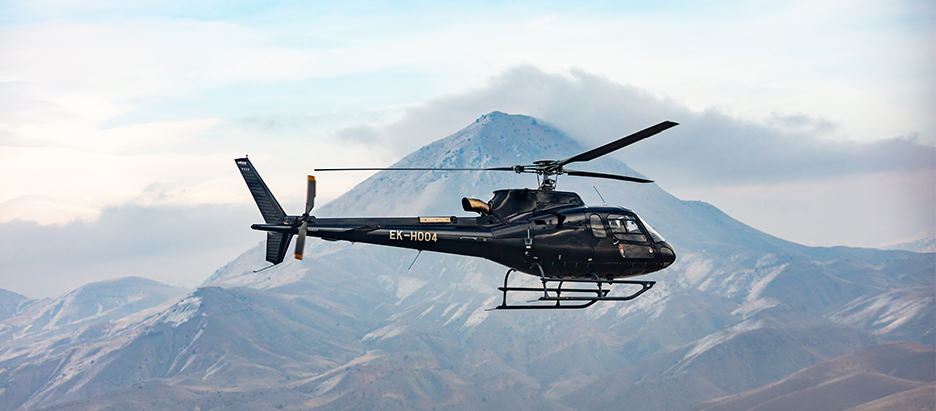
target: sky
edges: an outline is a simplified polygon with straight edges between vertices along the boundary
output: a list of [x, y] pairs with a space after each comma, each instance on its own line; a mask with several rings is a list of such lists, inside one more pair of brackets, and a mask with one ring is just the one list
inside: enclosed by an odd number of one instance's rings
[[[486, 112], [497, 110], [540, 117], [587, 144], [597, 145], [664, 120], [679, 121], [680, 127], [614, 155], [683, 199], [708, 201], [743, 222], [780, 237], [809, 245], [878, 247], [936, 235], [936, 74], [936, 5], [928, 1], [618, 2], [392, 2], [148, 2], [38, 0], [0, 2], [0, 177], [0, 286], [33, 297], [54, 296], [92, 280], [139, 275], [191, 288], [262, 237], [245, 229], [258, 218], [231, 159], [249, 153], [287, 210], [301, 210], [305, 173], [318, 166], [388, 166], [419, 146], [453, 133]], [[330, 175], [319, 186], [319, 204], [341, 195], [367, 174]]]

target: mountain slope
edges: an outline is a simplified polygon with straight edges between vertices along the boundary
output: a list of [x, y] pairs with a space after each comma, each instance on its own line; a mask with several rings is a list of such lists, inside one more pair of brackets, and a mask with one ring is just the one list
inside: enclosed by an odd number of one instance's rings
[[[143, 278], [129, 277], [121, 279], [91, 283], [55, 299], [31, 300], [20, 305], [16, 313], [0, 322], [0, 408], [11, 409], [35, 397], [41, 397], [44, 390], [56, 386], [62, 381], [78, 377], [67, 373], [93, 368], [77, 359], [83, 356], [77, 353], [89, 351], [89, 342], [111, 339], [119, 340], [123, 337], [113, 335], [111, 322], [148, 311], [158, 310], [160, 305], [169, 303], [184, 294], [186, 290]], [[93, 358], [98, 348], [93, 348], [88, 355]]]
[[876, 411], [899, 410], [929, 410], [936, 409], [936, 383], [929, 383], [921, 385], [916, 388], [889, 395], [884, 397], [849, 409], [851, 411]]
[[[829, 409], [843, 409], [860, 405], [930, 384], [936, 380], [936, 351], [932, 346], [904, 343], [891, 343], [870, 348], [809, 367], [777, 382], [746, 392], [708, 402], [706, 409], [716, 410], [779, 409], [797, 409], [810, 408], [818, 403]], [[930, 395], [936, 395], [936, 391], [930, 391]]]
[[5, 319], [14, 314], [19, 310], [21, 305], [29, 300], [28, 298], [17, 293], [9, 291], [4, 289], [0, 289], [0, 320]]

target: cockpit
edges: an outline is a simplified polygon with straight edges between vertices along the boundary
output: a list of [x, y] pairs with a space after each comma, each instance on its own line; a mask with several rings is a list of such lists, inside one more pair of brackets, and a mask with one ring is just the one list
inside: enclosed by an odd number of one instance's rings
[[628, 210], [617, 211], [613, 211], [606, 214], [593, 213], [589, 215], [588, 223], [594, 236], [599, 239], [611, 238], [616, 245], [622, 257], [626, 259], [638, 259], [655, 260], [659, 262], [661, 267], [665, 267], [675, 262], [675, 251], [652, 226], [635, 214]]

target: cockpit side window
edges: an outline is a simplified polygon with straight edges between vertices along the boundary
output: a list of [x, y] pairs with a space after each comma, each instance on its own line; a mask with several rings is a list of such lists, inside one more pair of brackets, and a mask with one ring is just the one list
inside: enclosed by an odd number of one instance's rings
[[613, 236], [620, 240], [631, 242], [646, 242], [647, 238], [646, 237], [639, 227], [636, 220], [636, 216], [612, 214], [608, 216], [608, 222]]
[[589, 218], [591, 229], [594, 236], [598, 238], [606, 238], [607, 234], [600, 217], [596, 214], [591, 214]]

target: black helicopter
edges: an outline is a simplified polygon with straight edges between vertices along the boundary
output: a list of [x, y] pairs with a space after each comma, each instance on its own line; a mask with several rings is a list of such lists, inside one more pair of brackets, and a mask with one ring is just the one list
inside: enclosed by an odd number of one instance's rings
[[[359, 242], [485, 258], [509, 267], [504, 279], [502, 303], [494, 309], [556, 309], [585, 308], [599, 301], [623, 301], [635, 298], [650, 289], [656, 282], [620, 279], [659, 271], [675, 261], [675, 251], [665, 240], [634, 212], [624, 207], [587, 207], [577, 193], [555, 191], [555, 177], [561, 175], [593, 177], [640, 183], [653, 182], [643, 178], [565, 169], [568, 164], [592, 160], [673, 127], [678, 123], [666, 121], [610, 143], [563, 160], [539, 160], [530, 165], [483, 168], [361, 168], [319, 169], [314, 171], [405, 170], [450, 171], [507, 171], [536, 174], [540, 186], [536, 189], [508, 189], [495, 191], [492, 199], [487, 202], [472, 198], [462, 198], [463, 210], [479, 213], [479, 217], [454, 217], [317, 218], [309, 214], [314, 205], [316, 179], [308, 175], [306, 206], [303, 215], [291, 216], [285, 213], [248, 158], [234, 159], [266, 223], [254, 224], [250, 228], [267, 232], [266, 260], [275, 265], [282, 262], [293, 235], [298, 235], [294, 258], [301, 260], [306, 236], [318, 237], [325, 240]], [[542, 287], [510, 286], [508, 282], [511, 274], [517, 271], [536, 276], [541, 280]], [[539, 297], [524, 304], [508, 304], [508, 295], [512, 293], [540, 293]], [[626, 296], [609, 296], [613, 284], [637, 285], [640, 289]]]

